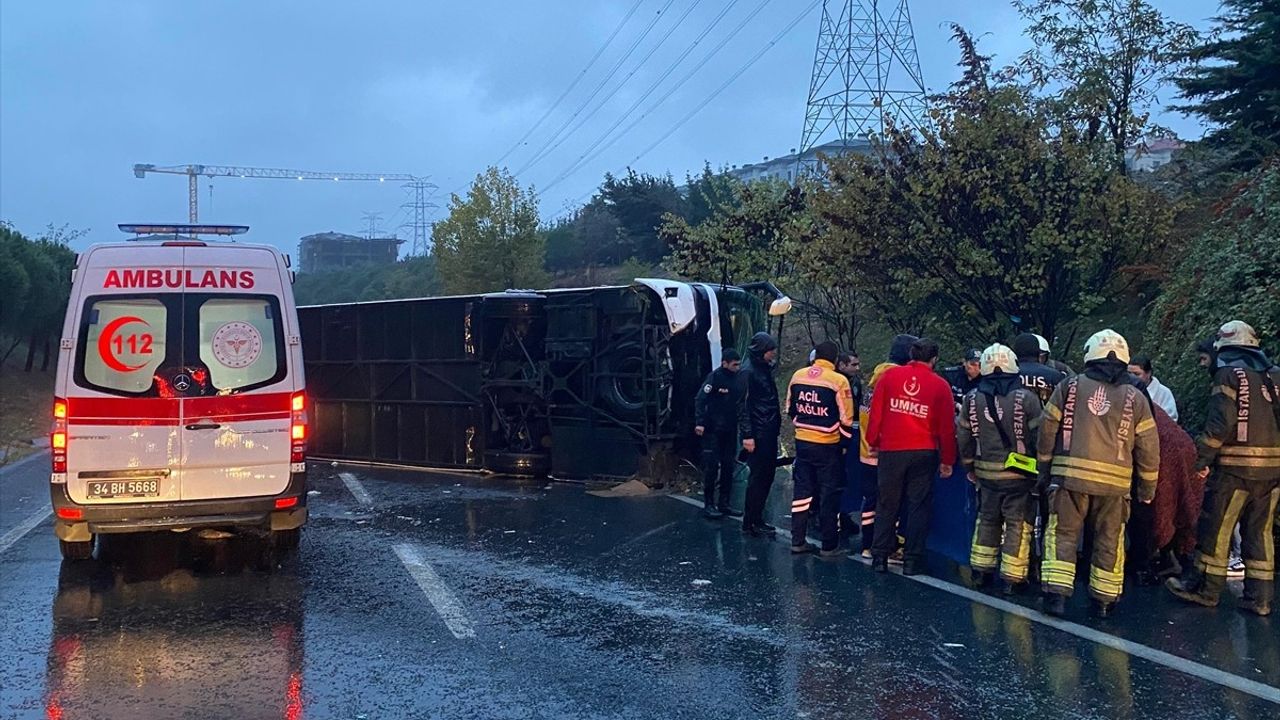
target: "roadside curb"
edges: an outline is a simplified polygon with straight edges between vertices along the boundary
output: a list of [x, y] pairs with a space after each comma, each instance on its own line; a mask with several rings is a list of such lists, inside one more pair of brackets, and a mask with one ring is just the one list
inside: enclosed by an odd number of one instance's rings
[[0, 466], [0, 477], [5, 477], [11, 472], [23, 467], [38, 459], [48, 459], [48, 450], [44, 449], [34, 453], [11, 464]]

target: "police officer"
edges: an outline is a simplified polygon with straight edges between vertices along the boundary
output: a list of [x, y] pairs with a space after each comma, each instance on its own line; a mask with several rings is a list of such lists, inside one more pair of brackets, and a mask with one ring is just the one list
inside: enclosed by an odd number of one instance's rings
[[960, 461], [967, 471], [969, 480], [978, 486], [979, 500], [977, 524], [972, 543], [970, 563], [976, 586], [986, 585], [998, 568], [1007, 593], [1017, 592], [1027, 581], [1035, 510], [1032, 494], [1038, 474], [1034, 465], [1042, 407], [1037, 395], [1021, 386], [1013, 351], [1005, 345], [993, 344], [981, 353], [981, 379], [976, 388], [964, 397], [956, 430]]
[[1055, 388], [1066, 378], [1066, 373], [1040, 362], [1041, 350], [1039, 336], [1029, 333], [1022, 333], [1014, 339], [1012, 348], [1016, 356], [1021, 381], [1024, 387], [1036, 393], [1043, 404], [1047, 403]]
[[981, 351], [975, 348], [970, 348], [964, 352], [962, 364], [944, 368], [941, 373], [951, 386], [953, 396], [958, 407], [968, 393], [977, 387], [981, 378]]
[[1216, 471], [1201, 517], [1195, 564], [1183, 579], [1170, 578], [1166, 585], [1174, 595], [1186, 601], [1210, 607], [1216, 606], [1227, 576], [1229, 545], [1233, 527], [1240, 521], [1245, 572], [1244, 595], [1238, 607], [1261, 616], [1269, 615], [1274, 593], [1275, 548], [1272, 534], [1280, 488], [1280, 369], [1261, 351], [1255, 329], [1241, 321], [1231, 321], [1220, 328], [1215, 346], [1217, 368], [1204, 431], [1198, 439], [1197, 471], [1205, 478], [1213, 467]]
[[1089, 586], [1095, 616], [1106, 617], [1123, 590], [1125, 524], [1129, 516], [1130, 496], [1136, 470], [1138, 501], [1148, 504], [1154, 498], [1159, 468], [1159, 441], [1149, 400], [1132, 384], [1127, 369], [1130, 353], [1124, 338], [1110, 329], [1095, 333], [1085, 345], [1085, 372], [1059, 383], [1045, 408], [1038, 445], [1040, 484], [1047, 489], [1050, 512], [1040, 579], [1046, 594], [1045, 611], [1053, 615], [1063, 615], [1067, 598], [1073, 593], [1079, 540], [1085, 527], [1093, 528]]
[[788, 387], [787, 410], [795, 428], [796, 455], [793, 471], [794, 494], [791, 511], [792, 525], [792, 553], [809, 553], [814, 549], [807, 541], [808, 519], [815, 494], [821, 494], [820, 510], [821, 554], [824, 558], [839, 558], [837, 520], [843, 476], [843, 448], [851, 442], [854, 407], [848, 379], [834, 369], [839, 349], [833, 342], [825, 341], [816, 346], [814, 363], [795, 372]]
[[739, 375], [744, 395], [740, 406], [738, 425], [750, 472], [744, 510], [743, 533], [753, 536], [774, 538], [776, 529], [764, 521], [763, 513], [776, 472], [781, 420], [778, 392], [774, 377], [778, 351], [778, 344], [767, 332], [759, 332], [752, 337], [748, 350], [748, 357]]
[[711, 372], [705, 380], [695, 399], [695, 432], [702, 440], [704, 483], [704, 513], [708, 518], [717, 519], [726, 514], [737, 518], [743, 513], [733, 510], [729, 505], [737, 459], [739, 407], [742, 395], [742, 386], [737, 377], [741, 364], [739, 353], [730, 347], [722, 351], [722, 365]]

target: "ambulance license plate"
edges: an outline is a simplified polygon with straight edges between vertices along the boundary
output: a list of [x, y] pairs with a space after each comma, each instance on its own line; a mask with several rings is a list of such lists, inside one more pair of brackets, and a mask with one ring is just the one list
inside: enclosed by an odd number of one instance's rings
[[87, 498], [92, 499], [159, 497], [159, 479], [154, 479], [140, 480], [87, 481]]

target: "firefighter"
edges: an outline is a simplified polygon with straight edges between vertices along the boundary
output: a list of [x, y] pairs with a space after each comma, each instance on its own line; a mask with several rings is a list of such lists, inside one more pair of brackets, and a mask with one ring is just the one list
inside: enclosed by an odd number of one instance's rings
[[743, 390], [738, 378], [741, 362], [738, 352], [730, 347], [722, 351], [722, 365], [708, 375], [695, 399], [695, 432], [702, 440], [704, 483], [704, 515], [712, 519], [718, 519], [726, 515], [741, 517], [742, 513], [730, 507], [732, 484], [737, 461], [739, 408]]
[[792, 377], [787, 392], [787, 412], [795, 427], [796, 453], [793, 474], [794, 493], [791, 511], [792, 525], [792, 553], [812, 553], [813, 547], [807, 541], [807, 524], [815, 494], [821, 494], [819, 522], [821, 538], [820, 555], [825, 558], [839, 558], [837, 519], [843, 475], [843, 450], [852, 440], [853, 410], [852, 394], [847, 377], [834, 370], [839, 348], [833, 343], [825, 340], [815, 348], [815, 361], [811, 366], [798, 369]]
[[1184, 578], [1170, 578], [1166, 585], [1174, 595], [1186, 601], [1209, 607], [1216, 606], [1227, 577], [1229, 544], [1233, 528], [1240, 523], [1245, 571], [1244, 592], [1239, 608], [1261, 616], [1269, 615], [1274, 592], [1275, 545], [1272, 533], [1280, 490], [1280, 376], [1280, 369], [1261, 351], [1255, 329], [1242, 321], [1231, 321], [1221, 327], [1215, 344], [1217, 369], [1203, 433], [1198, 439], [1197, 469], [1200, 477], [1207, 477], [1211, 468], [1216, 470], [1200, 520], [1195, 563]]
[[766, 332], [759, 332], [752, 337], [748, 350], [748, 358], [739, 375], [744, 393], [739, 412], [739, 431], [750, 471], [744, 510], [743, 533], [751, 536], [772, 538], [776, 536], [776, 529], [764, 521], [763, 512], [776, 473], [781, 419], [777, 386], [774, 379], [778, 350], [777, 342]]
[[1125, 524], [1129, 515], [1131, 487], [1137, 470], [1137, 500], [1149, 504], [1154, 497], [1159, 469], [1159, 441], [1149, 400], [1131, 383], [1127, 370], [1129, 348], [1124, 338], [1108, 328], [1093, 335], [1085, 345], [1085, 372], [1059, 383], [1045, 408], [1038, 443], [1038, 460], [1041, 488], [1048, 492], [1049, 516], [1041, 574], [1045, 595], [1045, 612], [1059, 616], [1064, 613], [1066, 600], [1073, 593], [1079, 540], [1085, 527], [1092, 528], [1093, 551], [1090, 566], [1089, 589], [1095, 616], [1106, 618], [1123, 590]]
[[1027, 582], [1035, 511], [1032, 493], [1038, 475], [1034, 461], [1042, 406], [1036, 394], [1022, 387], [1013, 350], [1002, 344], [993, 344], [981, 353], [981, 379], [976, 388], [964, 397], [956, 431], [960, 460], [967, 471], [969, 480], [977, 485], [979, 494], [978, 517], [971, 550], [971, 565], [976, 586], [985, 586], [998, 568], [1008, 594], [1017, 593]]

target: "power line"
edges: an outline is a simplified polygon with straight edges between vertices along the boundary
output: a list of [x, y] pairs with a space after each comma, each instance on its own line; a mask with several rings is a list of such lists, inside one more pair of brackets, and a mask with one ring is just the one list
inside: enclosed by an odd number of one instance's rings
[[[543, 189], [548, 189], [574, 173], [593, 160], [627, 134], [689, 81], [758, 15], [771, 0], [762, 0], [736, 27], [704, 56], [691, 70], [682, 77], [642, 114], [636, 117], [632, 114], [675, 69], [680, 63], [697, 45], [701, 37], [674, 63], [666, 71], [608, 130], [587, 147], [585, 151]], [[609, 139], [609, 135], [627, 118], [632, 118], [632, 122], [620, 133]], [[719, 19], [718, 17], [704, 32], [704, 36], [709, 33]], [[730, 3], [725, 12], [734, 4]], [[604, 147], [599, 147], [608, 139]]]
[[810, 4], [740, 68], [712, 93], [682, 118], [679, 122], [633, 158], [630, 162], [634, 163], [650, 152], [667, 139], [742, 75], [803, 20], [820, 4], [821, 0], [814, 0]]
[[572, 123], [600, 92], [653, 29], [675, 0], [668, 0], [644, 29], [640, 35], [606, 75], [596, 86], [590, 95], [578, 108], [535, 153], [532, 159], [514, 173], [518, 177], [544, 157], [543, 153]]
[[[662, 135], [633, 158], [627, 165], [633, 164], [649, 153], [667, 139], [733, 83], [801, 22], [818, 7], [822, 0], [814, 0], [791, 21], [764, 46], [759, 50], [721, 85]], [[561, 181], [556, 180], [545, 188], [544, 191]], [[588, 161], [596, 159], [593, 155]]]
[[[579, 130], [607, 104], [665, 43], [683, 23], [702, 0], [693, 0], [693, 2], [675, 22], [670, 31], [662, 37], [616, 87], [597, 103], [587, 115], [581, 119], [550, 147], [526, 166], [530, 167], [549, 156], [562, 145], [575, 133]], [[723, 17], [738, 0], [730, 0], [729, 4], [721, 12], [716, 21]], [[696, 42], [680, 56], [681, 60], [689, 54], [696, 45]], [[709, 28], [698, 38], [698, 42], [709, 32]]]
[[636, 0], [603, 44], [596, 52], [568, 86], [553, 103], [523, 135], [520, 139], [498, 158], [494, 165], [499, 166], [510, 154], [523, 145], [526, 141], [559, 106], [576, 87], [612, 43], [619, 33], [645, 0]]

